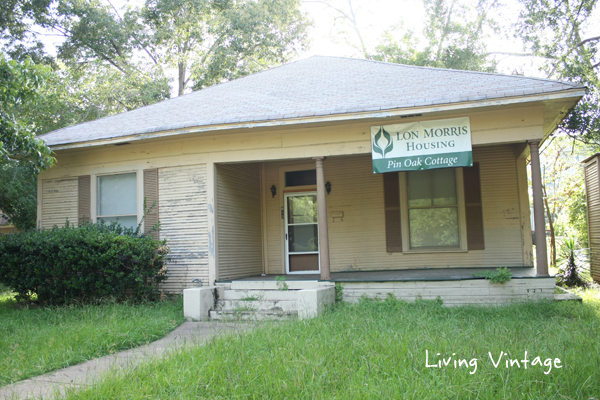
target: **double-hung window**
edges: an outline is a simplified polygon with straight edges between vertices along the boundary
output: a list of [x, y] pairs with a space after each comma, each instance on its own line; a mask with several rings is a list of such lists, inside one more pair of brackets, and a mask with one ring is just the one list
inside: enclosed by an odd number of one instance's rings
[[134, 228], [138, 225], [137, 186], [137, 173], [129, 173], [97, 176], [97, 221], [103, 220], [107, 224], [116, 221], [124, 227]]
[[400, 186], [402, 209], [402, 228], [403, 252], [440, 251], [466, 251], [466, 243], [463, 190], [462, 183], [462, 170], [458, 168], [444, 168], [419, 171], [410, 171], [400, 175]]
[[410, 249], [442, 248], [459, 248], [458, 204], [455, 169], [453, 168], [407, 172], [407, 199], [410, 245]]

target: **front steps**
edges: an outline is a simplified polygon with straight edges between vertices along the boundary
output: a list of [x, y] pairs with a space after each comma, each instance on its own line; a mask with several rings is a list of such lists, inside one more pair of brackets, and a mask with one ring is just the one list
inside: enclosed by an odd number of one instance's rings
[[184, 315], [190, 319], [241, 320], [276, 320], [294, 318], [309, 318], [319, 315], [328, 305], [332, 305], [335, 301], [335, 288], [333, 283], [313, 281], [234, 281], [230, 283], [218, 283], [214, 286], [184, 290]]

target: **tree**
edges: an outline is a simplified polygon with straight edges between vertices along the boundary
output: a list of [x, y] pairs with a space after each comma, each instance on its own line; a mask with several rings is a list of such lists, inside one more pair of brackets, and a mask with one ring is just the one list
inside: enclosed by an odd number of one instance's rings
[[42, 25], [59, 33], [66, 40], [59, 48], [59, 57], [65, 62], [71, 64], [79, 63], [102, 62], [125, 74], [139, 74], [143, 71], [162, 70], [162, 75], [169, 68], [177, 69], [177, 89], [179, 96], [190, 88], [197, 89], [265, 69], [289, 60], [293, 54], [305, 45], [307, 21], [299, 8], [300, 0], [147, 0], [142, 8], [129, 8], [121, 17], [116, 8], [96, 0], [59, 0], [56, 14], [46, 19]]
[[288, 61], [294, 53], [304, 47], [306, 36], [307, 21], [299, 9], [300, 2], [296, 0], [260, 0], [254, 1], [208, 0], [148, 0], [140, 11], [142, 21], [152, 33], [149, 39], [157, 58], [164, 64], [177, 69], [178, 95], [183, 94], [186, 89], [193, 86], [195, 90], [262, 70]]
[[[357, 51], [360, 55], [366, 59], [370, 58], [370, 54], [366, 46], [359, 23], [358, 16], [362, 11], [356, 1], [350, 0], [310, 0], [306, 2], [323, 4], [324, 5], [335, 12], [336, 16], [334, 20], [334, 25], [335, 25], [341, 22], [338, 26], [342, 29], [341, 33], [345, 35], [346, 42]], [[348, 36], [343, 30], [343, 26], [349, 26], [353, 33], [354, 39]]]
[[426, 11], [427, 19], [423, 33], [426, 39], [426, 44], [421, 46], [413, 31], [405, 31], [399, 40], [394, 39], [397, 32], [387, 32], [382, 42], [376, 49], [375, 54], [369, 57], [375, 60], [413, 65], [468, 70], [491, 72], [495, 71], [495, 63], [487, 61], [487, 53], [484, 41], [487, 30], [497, 30], [497, 25], [489, 15], [498, 7], [498, 0], [479, 0], [475, 6], [468, 6], [456, 0], [423, 0]]
[[49, 72], [46, 67], [35, 65], [30, 59], [20, 63], [14, 60], [8, 61], [0, 54], [0, 208], [19, 229], [25, 229], [35, 226], [36, 194], [36, 176], [40, 171], [52, 166], [54, 160], [50, 151], [42, 140], [36, 138], [34, 132], [30, 129], [15, 115], [14, 110], [18, 107], [32, 107], [39, 98], [39, 91], [43, 86]]
[[16, 161], [28, 164], [37, 172], [47, 168], [53, 164], [54, 160], [49, 150], [43, 141], [36, 138], [33, 132], [20, 122], [12, 111], [17, 106], [28, 106], [36, 103], [39, 96], [39, 90], [43, 85], [48, 73], [47, 67], [38, 66], [29, 60], [19, 63], [13, 60], [8, 61], [0, 54], [0, 165]]
[[541, 57], [544, 61], [541, 69], [548, 78], [569, 81], [586, 85], [589, 89], [584, 98], [561, 124], [560, 129], [571, 137], [589, 144], [600, 144], [600, 112], [597, 107], [600, 97], [600, 80], [598, 73], [600, 66], [600, 56], [598, 49], [600, 38], [597, 34], [586, 35], [585, 32], [593, 28], [592, 23], [598, 0], [520, 0], [523, 7], [515, 34], [524, 41], [525, 46], [532, 56]]

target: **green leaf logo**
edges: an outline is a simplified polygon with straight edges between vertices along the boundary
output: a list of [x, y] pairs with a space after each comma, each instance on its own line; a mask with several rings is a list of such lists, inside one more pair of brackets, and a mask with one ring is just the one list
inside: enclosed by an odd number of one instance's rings
[[[380, 154], [385, 158], [386, 154], [387, 154], [393, 150], [393, 142], [389, 133], [382, 126], [374, 138], [373, 147], [372, 145], [373, 152]], [[382, 150], [382, 145], [380, 141], [382, 137], [387, 141], [385, 145]]]

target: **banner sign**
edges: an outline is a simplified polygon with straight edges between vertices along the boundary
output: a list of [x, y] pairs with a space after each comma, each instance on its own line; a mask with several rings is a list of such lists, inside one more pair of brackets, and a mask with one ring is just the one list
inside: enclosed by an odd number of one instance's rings
[[472, 155], [470, 121], [468, 117], [378, 126], [371, 127], [373, 173], [382, 173], [396, 171], [426, 170], [426, 169], [473, 166]]

